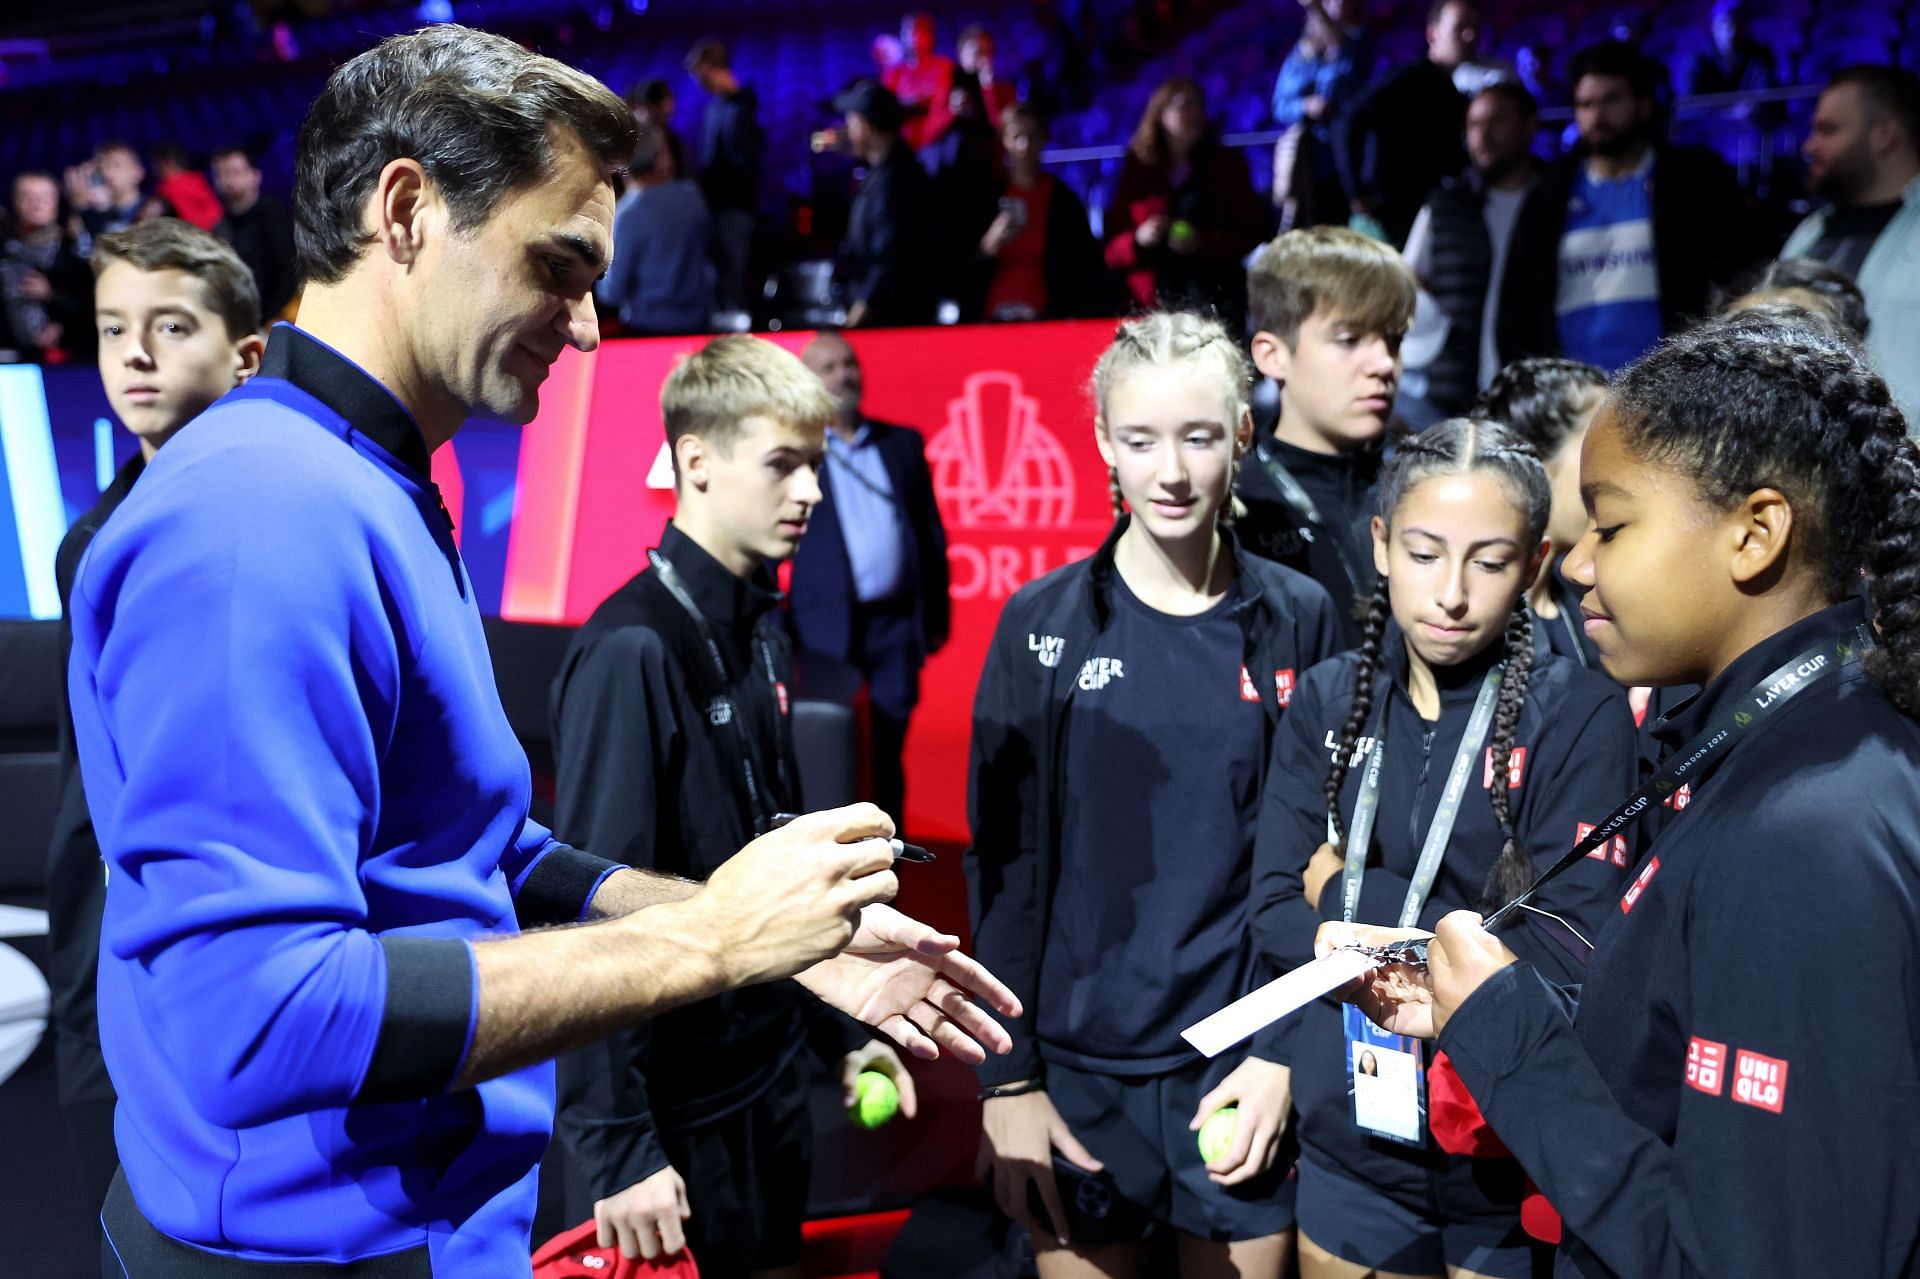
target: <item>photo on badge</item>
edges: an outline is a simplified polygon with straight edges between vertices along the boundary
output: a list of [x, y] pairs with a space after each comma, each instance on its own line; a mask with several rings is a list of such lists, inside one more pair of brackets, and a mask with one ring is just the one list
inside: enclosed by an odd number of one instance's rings
[[1347, 1062], [1355, 1123], [1371, 1135], [1418, 1148], [1425, 1145], [1426, 1101], [1421, 1043], [1411, 1037], [1392, 1034], [1378, 1028], [1356, 1007], [1348, 1004], [1342, 1009], [1345, 1021]]

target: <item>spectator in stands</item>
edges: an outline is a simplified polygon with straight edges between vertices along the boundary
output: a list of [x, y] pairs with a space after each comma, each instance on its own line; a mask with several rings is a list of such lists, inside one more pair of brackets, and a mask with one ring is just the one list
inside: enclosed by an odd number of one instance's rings
[[1687, 94], [1698, 95], [1768, 89], [1777, 86], [1777, 67], [1772, 51], [1749, 33], [1746, 0], [1718, 0], [1711, 9], [1712, 42], [1693, 57], [1684, 83]]
[[1863, 346], [1870, 326], [1864, 295], [1852, 280], [1824, 262], [1809, 258], [1782, 258], [1762, 267], [1721, 309], [1722, 314], [1740, 313], [1763, 307], [1788, 306], [1833, 320], [1837, 334], [1857, 347]]
[[1570, 65], [1580, 146], [1553, 174], [1545, 192], [1546, 216], [1522, 223], [1510, 252], [1508, 274], [1526, 297], [1505, 300], [1514, 310], [1512, 328], [1503, 312], [1501, 327], [1529, 347], [1502, 355], [1562, 355], [1615, 372], [1651, 348], [1663, 336], [1679, 332], [1708, 312], [1713, 288], [1726, 285], [1766, 255], [1738, 184], [1722, 159], [1704, 148], [1670, 146], [1655, 142], [1657, 74], [1651, 60], [1629, 45], [1612, 40], [1580, 50]]
[[1143, 307], [1214, 308], [1234, 331], [1245, 307], [1245, 256], [1262, 240], [1267, 218], [1252, 188], [1245, 158], [1221, 145], [1207, 117], [1204, 93], [1193, 79], [1175, 78], [1163, 82], [1151, 96], [1131, 140], [1105, 214], [1106, 263], [1123, 274], [1133, 301]]
[[[260, 308], [249, 272], [227, 245], [176, 219], [154, 219], [100, 239], [90, 262], [98, 284], [100, 378], [110, 408], [139, 444], [92, 506], [69, 529], [55, 554], [55, 579], [62, 607], [62, 661], [72, 647], [71, 606], [76, 575], [87, 546], [139, 480], [158, 450], [213, 402], [258, 371], [263, 351]], [[85, 796], [62, 677], [59, 800], [47, 858], [49, 961], [58, 1103], [78, 1156], [87, 1210], [99, 1209], [119, 1161], [113, 1134], [115, 1094], [102, 1053], [95, 994], [105, 892], [100, 846]]]
[[1067, 318], [1105, 314], [1114, 301], [1098, 246], [1091, 235], [1086, 209], [1070, 186], [1042, 170], [1039, 158], [1047, 139], [1046, 124], [1037, 112], [1024, 104], [1013, 104], [1004, 112], [1001, 138], [1008, 178], [999, 190], [998, 210], [978, 245], [984, 299], [970, 312], [995, 321]]
[[761, 168], [765, 145], [755, 91], [741, 84], [732, 69], [726, 45], [711, 39], [694, 46], [686, 65], [709, 97], [703, 120], [700, 185], [713, 221], [713, 257], [716, 270], [718, 301], [724, 309], [746, 311], [752, 307], [751, 256], [760, 203]]
[[1365, 25], [1360, 0], [1301, 0], [1305, 15], [1302, 33], [1280, 68], [1272, 94], [1272, 115], [1285, 134], [1276, 149], [1274, 197], [1285, 227], [1312, 225], [1322, 217], [1343, 217], [1347, 199], [1340, 185], [1334, 149], [1334, 126], [1366, 86], [1375, 61], [1374, 42]]
[[1453, 84], [1454, 70], [1472, 59], [1478, 44], [1480, 12], [1470, 0], [1435, 0], [1426, 27], [1427, 57], [1379, 81], [1356, 103], [1336, 136], [1336, 153], [1352, 213], [1377, 221], [1391, 245], [1402, 246], [1422, 203], [1443, 178], [1458, 171], [1466, 162], [1462, 141], [1467, 99]]
[[13, 182], [11, 224], [0, 248], [0, 303], [5, 333], [0, 335], [0, 343], [29, 361], [56, 363], [85, 358], [91, 351], [92, 278], [75, 240], [62, 226], [59, 217], [59, 187], [50, 173], [32, 171], [20, 173]]
[[911, 715], [919, 700], [921, 667], [947, 642], [951, 619], [947, 539], [936, 502], [920, 430], [876, 421], [862, 412], [863, 380], [860, 360], [844, 335], [824, 331], [801, 352], [804, 363], [818, 376], [837, 404], [820, 478], [823, 495], [793, 561], [788, 620], [802, 649], [850, 662], [861, 670], [868, 687], [873, 801], [904, 826], [905, 783], [903, 751]]
[[936, 283], [940, 297], [960, 303], [963, 315], [971, 310], [966, 300], [977, 297], [981, 279], [975, 252], [996, 215], [997, 190], [1003, 177], [1000, 138], [988, 121], [977, 81], [963, 75], [956, 79], [950, 96], [952, 120], [944, 136], [920, 154], [932, 182], [939, 258]]
[[935, 51], [936, 25], [931, 13], [917, 13], [906, 16], [901, 27], [902, 60], [886, 73], [884, 84], [896, 96], [904, 112], [901, 136], [916, 153], [938, 141], [951, 125], [950, 97], [956, 69], [951, 59]]
[[1445, 336], [1436, 356], [1420, 369], [1407, 368], [1409, 383], [1417, 372], [1425, 377], [1424, 399], [1444, 417], [1464, 415], [1475, 396], [1526, 343], [1501, 329], [1512, 326], [1502, 299], [1509, 293], [1508, 255], [1521, 218], [1544, 215], [1539, 171], [1530, 149], [1538, 127], [1537, 106], [1531, 94], [1516, 81], [1496, 81], [1476, 94], [1469, 105], [1465, 135], [1470, 167], [1443, 182], [1417, 216], [1405, 249], [1405, 260], [1444, 318]]
[[661, 128], [650, 121], [637, 121], [637, 145], [627, 178], [628, 188], [616, 206], [613, 231], [614, 253], [609, 271], [596, 292], [602, 304], [617, 311], [622, 327], [633, 333], [656, 335], [696, 333], [709, 329], [714, 307], [713, 276], [707, 252], [711, 226], [709, 210], [697, 184], [677, 174]]
[[958, 78], [969, 78], [978, 85], [986, 117], [991, 127], [997, 131], [1002, 128], [1004, 111], [1018, 101], [1018, 91], [1010, 78], [1002, 78], [995, 61], [995, 41], [990, 31], [976, 23], [963, 29], [957, 47]]
[[1913, 430], [1920, 430], [1920, 83], [1911, 73], [1889, 66], [1859, 65], [1837, 71], [1819, 98], [1805, 148], [1810, 188], [1831, 202], [1805, 219], [1789, 238], [1780, 256], [1815, 258], [1855, 280], [1864, 296], [1871, 325], [1866, 339], [1869, 358], [1887, 382]]
[[904, 113], [892, 91], [872, 81], [859, 82], [835, 99], [835, 107], [844, 114], [848, 146], [868, 168], [864, 185], [853, 202], [841, 257], [850, 300], [846, 321], [847, 327], [929, 324], [935, 315], [936, 216], [930, 180], [901, 135]]
[[1565, 101], [1565, 86], [1553, 69], [1553, 48], [1545, 42], [1535, 41], [1522, 44], [1515, 52], [1516, 77], [1542, 107], [1563, 105]]
[[672, 86], [666, 79], [654, 77], [638, 82], [630, 89], [627, 100], [638, 121], [650, 122], [660, 130], [673, 161], [676, 174], [691, 173], [683, 141], [671, 124], [676, 107], [676, 97]]
[[269, 321], [282, 315], [293, 300], [296, 284], [292, 215], [281, 199], [262, 191], [262, 173], [247, 150], [236, 145], [214, 152], [211, 163], [214, 185], [225, 211], [215, 230], [249, 267], [259, 291], [262, 313]]
[[69, 202], [78, 213], [83, 234], [81, 241], [83, 252], [90, 252], [90, 239], [131, 225], [147, 211], [142, 189], [146, 169], [131, 144], [111, 139], [97, 147], [93, 159], [67, 169], [66, 180]]
[[185, 150], [178, 143], [164, 142], [153, 147], [152, 155], [155, 172], [158, 176], [153, 196], [177, 217], [205, 231], [212, 231], [222, 217], [221, 203], [205, 174], [191, 162]]

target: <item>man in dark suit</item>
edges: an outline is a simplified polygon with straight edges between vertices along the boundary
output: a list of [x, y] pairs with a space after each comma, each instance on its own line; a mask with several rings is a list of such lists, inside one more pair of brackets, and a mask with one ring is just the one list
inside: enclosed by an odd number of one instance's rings
[[789, 618], [800, 648], [851, 662], [864, 673], [869, 690], [874, 801], [900, 823], [904, 816], [903, 748], [910, 715], [918, 700], [920, 667], [945, 642], [951, 625], [946, 535], [936, 505], [921, 435], [913, 429], [870, 420], [861, 413], [862, 370], [852, 346], [837, 332], [821, 332], [803, 352], [803, 361], [818, 375], [839, 404], [821, 474], [823, 494], [793, 561]]
[[851, 206], [840, 268], [849, 296], [847, 328], [933, 324], [936, 308], [937, 217], [932, 182], [900, 134], [904, 117], [899, 102], [889, 90], [871, 81], [861, 81], [835, 99], [835, 108], [845, 114], [847, 144], [859, 161], [867, 166], [866, 179]]

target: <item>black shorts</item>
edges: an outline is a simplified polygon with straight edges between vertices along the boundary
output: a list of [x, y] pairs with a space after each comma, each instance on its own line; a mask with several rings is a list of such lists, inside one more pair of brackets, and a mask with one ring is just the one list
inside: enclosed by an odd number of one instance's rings
[[[1105, 1165], [1106, 1177], [1085, 1179], [1071, 1190], [1061, 1189], [1074, 1240], [1090, 1243], [1120, 1242], [1109, 1222], [1137, 1238], [1148, 1222], [1157, 1222], [1196, 1238], [1224, 1242], [1261, 1238], [1283, 1232], [1294, 1224], [1293, 1144], [1285, 1142], [1273, 1168], [1240, 1186], [1224, 1187], [1210, 1180], [1190, 1124], [1201, 1098], [1239, 1063], [1236, 1059], [1201, 1060], [1157, 1076], [1116, 1077], [1049, 1063], [1046, 1073], [1046, 1093], [1075, 1137]], [[1140, 1231], [1125, 1227], [1137, 1221]]]
[[809, 1071], [796, 1062], [783, 1071], [766, 1093], [742, 1109], [697, 1128], [661, 1132], [661, 1143], [673, 1166], [685, 1182], [692, 1215], [685, 1224], [688, 1242], [704, 1279], [746, 1279], [750, 1272], [798, 1264], [802, 1251], [802, 1230], [811, 1173], [813, 1137], [808, 1108]]
[[1497, 1279], [1531, 1279], [1536, 1252], [1551, 1250], [1527, 1236], [1517, 1221], [1462, 1221], [1414, 1210], [1380, 1190], [1307, 1156], [1298, 1161], [1298, 1212], [1300, 1233], [1326, 1252], [1358, 1266], [1397, 1273], [1439, 1275], [1456, 1268]]

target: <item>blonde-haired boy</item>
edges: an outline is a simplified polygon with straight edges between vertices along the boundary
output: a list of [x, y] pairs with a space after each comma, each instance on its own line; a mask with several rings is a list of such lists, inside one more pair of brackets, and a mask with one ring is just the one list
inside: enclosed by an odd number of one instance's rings
[[[556, 778], [555, 830], [579, 847], [632, 865], [703, 880], [781, 813], [802, 811], [791, 726], [791, 647], [773, 612], [779, 598], [771, 566], [792, 556], [821, 497], [818, 475], [835, 401], [797, 357], [769, 341], [738, 335], [716, 338], [678, 364], [662, 386], [661, 404], [676, 481], [677, 510], [644, 570], [601, 604], [574, 638], [551, 693]], [[802, 1061], [804, 995], [785, 982], [741, 990], [684, 1008], [560, 1060], [558, 1129], [581, 1167], [603, 1244], [646, 1259], [691, 1247], [704, 1276], [797, 1273], [811, 1146]], [[881, 1069], [898, 1079], [904, 1109], [912, 1111], [913, 1083], [893, 1051], [842, 1021], [846, 1069]]]

